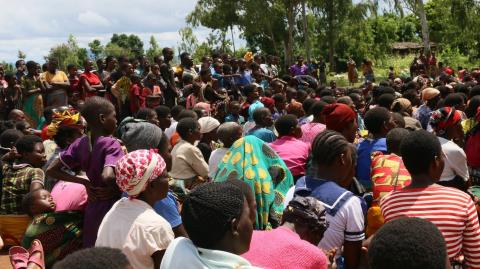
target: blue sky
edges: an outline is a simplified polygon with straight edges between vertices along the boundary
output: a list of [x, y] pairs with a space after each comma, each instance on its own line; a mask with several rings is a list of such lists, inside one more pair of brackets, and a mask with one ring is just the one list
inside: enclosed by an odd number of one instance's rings
[[[155, 36], [161, 47], [166, 46], [175, 46], [179, 41], [178, 30], [186, 25], [185, 20], [186, 15], [193, 9], [197, 0], [137, 0], [133, 1], [119, 0], [82, 0], [78, 1], [66, 0], [48, 0], [44, 1], [32, 0], [10, 1], [2, 0], [2, 14], [0, 18], [0, 61], [13, 62], [17, 59], [17, 51], [21, 50], [26, 53], [27, 59], [43, 62], [43, 56], [47, 55], [50, 48], [55, 45], [66, 42], [68, 35], [73, 34], [76, 38], [80, 46], [85, 47], [94, 39], [99, 39], [103, 45], [107, 43], [113, 33], [135, 33], [144, 41], [144, 48], [148, 48], [148, 41], [151, 35]], [[194, 30], [197, 37], [201, 42], [211, 30], [204, 28], [199, 28]], [[236, 46], [239, 40], [237, 32], [236, 41]]]

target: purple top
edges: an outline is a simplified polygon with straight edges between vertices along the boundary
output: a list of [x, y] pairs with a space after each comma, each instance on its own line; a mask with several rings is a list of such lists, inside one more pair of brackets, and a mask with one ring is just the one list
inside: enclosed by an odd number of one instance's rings
[[[104, 167], [110, 166], [114, 167], [117, 161], [125, 155], [120, 144], [115, 138], [100, 136], [93, 147], [90, 146], [90, 140], [88, 136], [84, 136], [74, 141], [67, 149], [60, 154], [60, 159], [62, 163], [71, 169], [80, 168], [86, 172], [88, 178], [94, 187], [106, 187], [101, 178], [101, 174]], [[105, 215], [111, 207], [120, 197], [109, 200], [98, 200], [94, 202], [88, 202], [87, 206], [85, 210], [83, 233], [83, 247], [94, 247], [98, 229]]]
[[302, 66], [298, 66], [296, 63], [289, 68], [289, 70], [292, 75], [293, 76], [304, 75], [308, 75], [308, 69], [307, 65], [303, 64]]

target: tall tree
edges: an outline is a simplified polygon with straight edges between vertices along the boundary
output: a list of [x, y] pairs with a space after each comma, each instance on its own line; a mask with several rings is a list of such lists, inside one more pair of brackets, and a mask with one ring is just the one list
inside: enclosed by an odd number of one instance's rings
[[59, 64], [59, 69], [66, 70], [67, 64], [74, 64], [78, 66], [82, 65], [84, 60], [88, 58], [87, 49], [79, 47], [75, 37], [70, 34], [68, 38], [67, 43], [60, 44], [50, 49], [49, 55], [45, 56], [46, 60], [53, 58], [57, 60]]
[[113, 44], [117, 45], [117, 46], [128, 50], [135, 56], [140, 56], [144, 54], [143, 43], [140, 38], [136, 35], [132, 34], [128, 35], [124, 34], [116, 34], [116, 33], [112, 35], [112, 36], [109, 44]]
[[96, 39], [95, 38], [92, 42], [88, 43], [88, 44], [90, 51], [94, 57], [94, 59], [98, 59], [103, 52], [104, 49], [102, 45], [101, 44], [100, 40]]
[[156, 56], [162, 55], [161, 54], [161, 50], [159, 45], [155, 37], [152, 35], [150, 38], [149, 43], [150, 47], [149, 48], [146, 52], [146, 57], [150, 60], [148, 61], [153, 62], [153, 58]]
[[187, 53], [193, 54], [196, 50], [199, 45], [198, 40], [194, 33], [193, 34], [193, 29], [190, 27], [184, 27], [179, 30], [180, 40], [180, 41], [177, 45], [178, 53], [189, 52]]

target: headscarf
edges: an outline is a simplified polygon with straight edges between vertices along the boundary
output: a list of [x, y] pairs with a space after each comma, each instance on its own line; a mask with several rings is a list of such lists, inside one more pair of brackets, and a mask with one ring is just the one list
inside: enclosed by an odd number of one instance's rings
[[286, 108], [287, 113], [291, 114], [295, 114], [296, 115], [298, 111], [304, 110], [303, 109], [302, 103], [295, 101], [292, 100], [292, 101]]
[[253, 53], [251, 52], [246, 52], [246, 55], [245, 53], [244, 58], [247, 62], [251, 62], [253, 59]]
[[394, 112], [398, 112], [404, 116], [411, 116], [406, 112], [412, 107], [411, 103], [408, 99], [404, 98], [397, 98], [399, 99], [395, 99], [391, 106], [391, 110]]
[[203, 117], [199, 119], [198, 122], [200, 126], [200, 132], [203, 134], [208, 133], [214, 130], [218, 127], [220, 126], [220, 122], [216, 119], [212, 117]]
[[166, 168], [166, 164], [162, 157], [153, 150], [137, 150], [132, 152], [131, 152], [121, 158], [117, 163], [115, 168], [116, 176], [116, 182], [122, 192], [126, 192], [130, 198], [135, 198], [145, 190], [149, 182], [150, 182], [162, 175]]
[[326, 105], [321, 113], [325, 116], [325, 118], [327, 129], [334, 130], [340, 132], [344, 129], [346, 125], [353, 121], [357, 119], [357, 115], [356, 114], [351, 107], [345, 104], [339, 103], [334, 104]]
[[263, 97], [262, 96], [261, 101], [264, 105], [267, 108], [273, 113], [274, 108], [275, 104], [275, 103], [274, 99], [273, 99], [269, 97]]
[[438, 89], [432, 88], [426, 88], [421, 92], [421, 96], [423, 101], [427, 101], [432, 99], [439, 95], [440, 95], [440, 91]]
[[148, 122], [141, 120], [130, 118], [130, 121], [126, 122], [123, 120], [118, 129], [119, 136], [124, 143], [126, 147], [129, 152], [141, 149], [157, 148], [160, 143], [162, 136], [162, 130], [157, 126]]
[[328, 226], [326, 218], [326, 210], [319, 200], [312, 197], [306, 197], [298, 196], [291, 200], [285, 210], [284, 215], [284, 219], [289, 222], [300, 221], [308, 226], [312, 229], [321, 229], [325, 231]]
[[260, 139], [254, 136], [247, 136], [236, 141], [225, 155], [218, 167], [217, 173], [214, 178], [214, 182], [223, 182], [232, 179], [242, 180], [249, 184], [254, 194], [257, 204], [256, 229], [263, 230], [271, 226], [275, 227], [280, 224], [284, 208], [284, 201], [286, 193], [293, 185], [293, 178], [291, 173], [281, 158], [268, 145]]
[[51, 123], [47, 127], [46, 134], [48, 138], [52, 138], [57, 134], [59, 127], [64, 126], [69, 126], [81, 129], [85, 128], [85, 123], [84, 125], [79, 112], [73, 108], [62, 111], [57, 111], [53, 113]]
[[453, 126], [459, 122], [462, 118], [460, 111], [458, 111], [453, 107], [443, 107], [435, 111], [433, 111], [430, 117], [430, 124], [437, 134], [438, 135], [443, 135], [446, 133], [446, 129]]

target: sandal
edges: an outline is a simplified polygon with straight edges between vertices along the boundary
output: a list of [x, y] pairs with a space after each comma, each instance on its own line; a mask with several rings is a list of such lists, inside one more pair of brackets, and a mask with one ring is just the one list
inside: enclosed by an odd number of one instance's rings
[[[44, 252], [42, 244], [38, 239], [34, 239], [36, 240], [33, 240], [30, 248], [28, 251], [30, 254], [30, 256], [28, 260], [28, 263], [35, 263], [40, 269], [44, 269], [45, 267]], [[34, 255], [37, 251], [38, 252], [41, 254], [41, 257], [38, 257]]]
[[18, 246], [14, 246], [9, 249], [9, 256], [11, 264], [13, 269], [22, 269], [27, 268], [29, 257], [29, 253], [25, 248]]

